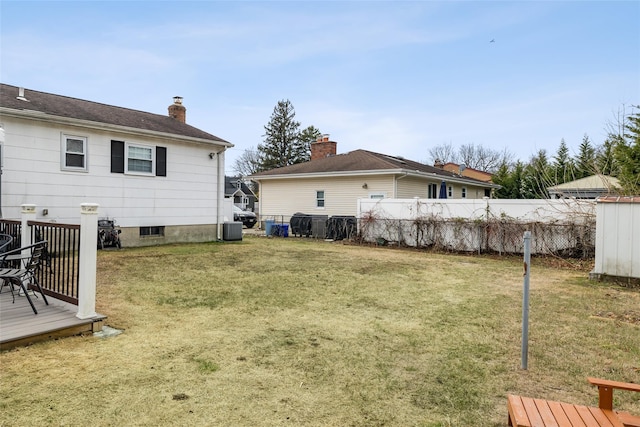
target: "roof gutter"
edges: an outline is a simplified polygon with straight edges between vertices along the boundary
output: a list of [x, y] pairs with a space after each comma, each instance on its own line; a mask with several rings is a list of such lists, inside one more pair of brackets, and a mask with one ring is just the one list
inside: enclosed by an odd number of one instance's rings
[[69, 125], [78, 127], [108, 131], [114, 131], [145, 136], [151, 136], [172, 141], [178, 140], [207, 145], [217, 145], [226, 148], [234, 147], [232, 143], [221, 140], [209, 139], [192, 137], [181, 135], [117, 125], [108, 124], [87, 120], [77, 119], [52, 115], [40, 112], [28, 110], [18, 110], [4, 107], [0, 107], [0, 115], [11, 117], [26, 119], [36, 119], [45, 122]]
[[330, 177], [370, 176], [377, 175], [397, 175], [402, 174], [402, 178], [408, 177], [431, 178], [438, 181], [445, 181], [449, 182], [482, 187], [501, 188], [499, 185], [460, 177], [438, 175], [440, 174], [415, 171], [411, 171], [404, 169], [381, 169], [377, 170], [355, 171], [320, 172], [293, 174], [266, 175], [258, 176], [250, 176], [249, 178], [255, 181], [261, 181], [287, 179], [308, 179]]

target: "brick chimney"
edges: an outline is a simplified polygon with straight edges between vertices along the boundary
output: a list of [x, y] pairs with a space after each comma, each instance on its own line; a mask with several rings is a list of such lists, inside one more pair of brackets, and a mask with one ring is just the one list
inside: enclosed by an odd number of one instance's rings
[[169, 116], [183, 123], [186, 123], [186, 108], [182, 104], [183, 97], [178, 96], [173, 97], [174, 103], [168, 107]]
[[337, 143], [329, 140], [329, 134], [324, 134], [319, 136], [316, 141], [310, 144], [311, 152], [311, 161], [319, 159], [336, 155]]

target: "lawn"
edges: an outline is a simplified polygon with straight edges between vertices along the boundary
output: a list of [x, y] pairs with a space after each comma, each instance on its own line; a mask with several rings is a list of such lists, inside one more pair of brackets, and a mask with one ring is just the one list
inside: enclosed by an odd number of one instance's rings
[[[0, 426], [84, 425], [117, 426], [506, 426], [506, 394], [513, 393], [585, 404], [597, 404], [597, 391], [586, 383], [587, 375], [640, 383], [640, 291], [587, 281], [588, 268], [576, 268], [567, 263], [532, 260], [529, 369], [521, 370], [522, 259], [439, 254], [382, 247], [367, 247], [297, 238], [282, 239], [248, 236], [241, 242], [178, 245], [98, 252], [98, 312], [108, 316], [107, 324], [124, 332], [108, 339], [91, 336], [67, 338], [0, 353]], [[640, 415], [640, 396], [617, 391], [615, 406]]]

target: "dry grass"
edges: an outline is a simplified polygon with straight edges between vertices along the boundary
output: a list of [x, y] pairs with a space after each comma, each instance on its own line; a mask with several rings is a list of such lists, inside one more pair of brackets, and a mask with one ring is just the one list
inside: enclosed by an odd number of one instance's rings
[[[340, 426], [506, 426], [506, 393], [515, 393], [596, 405], [598, 393], [585, 382], [587, 375], [640, 383], [640, 326], [635, 321], [640, 313], [640, 292], [588, 282], [584, 271], [540, 266], [534, 259], [532, 272], [529, 371], [520, 370], [520, 348], [522, 265], [519, 259], [498, 259], [432, 254], [416, 251], [352, 246], [301, 239], [270, 239], [248, 236], [243, 242], [187, 245], [99, 252], [98, 312], [108, 315], [108, 325], [125, 331], [113, 338], [75, 337], [0, 353], [0, 426], [91, 425]], [[640, 396], [617, 392], [616, 406], [640, 415]]]

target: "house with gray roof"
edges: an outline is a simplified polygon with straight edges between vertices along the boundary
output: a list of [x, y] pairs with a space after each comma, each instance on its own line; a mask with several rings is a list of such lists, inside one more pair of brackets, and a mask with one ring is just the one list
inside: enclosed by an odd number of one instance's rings
[[255, 211], [257, 198], [255, 194], [251, 189], [244, 181], [242, 177], [235, 177], [227, 176], [225, 179], [225, 198], [229, 198], [233, 200], [233, 204], [241, 209], [253, 212]]
[[423, 198], [427, 199], [450, 198], [472, 199], [490, 197], [492, 189], [500, 187], [494, 184], [466, 177], [456, 173], [401, 157], [377, 153], [361, 149], [337, 155], [337, 143], [330, 140], [326, 134], [311, 144], [311, 161], [253, 174], [250, 179], [259, 183], [259, 211], [263, 219], [269, 217], [286, 222], [296, 212], [312, 215], [345, 216], [356, 216], [358, 198], [393, 198], [402, 199]]
[[583, 199], [595, 199], [599, 197], [613, 196], [619, 193], [621, 186], [618, 178], [600, 174], [596, 174], [590, 176], [557, 185], [551, 186], [547, 188], [550, 199], [570, 198]]
[[2, 167], [0, 178], [0, 202], [2, 218], [19, 218], [22, 204], [36, 204], [37, 220], [70, 223], [79, 222], [80, 203], [98, 203], [99, 217], [113, 219], [122, 231], [121, 238], [123, 246], [136, 246], [184, 241], [208, 241], [222, 238], [225, 152], [232, 144], [216, 136], [187, 124], [185, 108], [180, 97], [175, 97], [166, 116], [23, 88], [0, 83], [0, 125], [4, 131], [4, 140], [0, 143]]

